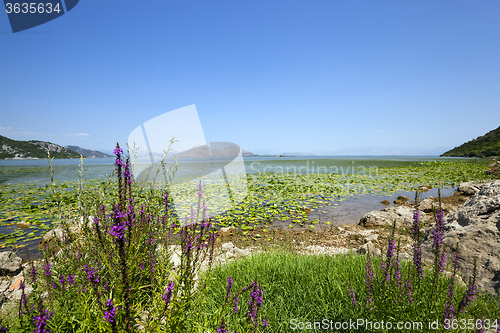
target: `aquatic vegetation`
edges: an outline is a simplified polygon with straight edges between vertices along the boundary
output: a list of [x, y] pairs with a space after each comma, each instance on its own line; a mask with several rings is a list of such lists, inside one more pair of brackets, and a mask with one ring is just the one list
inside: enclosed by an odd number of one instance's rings
[[[266, 230], [278, 222], [291, 226], [314, 226], [318, 221], [318, 215], [313, 220], [308, 214], [307, 208], [320, 216], [327, 213], [326, 208], [335, 209], [339, 202], [348, 198], [364, 195], [388, 196], [397, 192], [412, 191], [422, 184], [440, 188], [455, 187], [462, 182], [475, 180], [480, 181], [489, 179], [486, 173], [487, 165], [465, 161], [438, 161], [436, 162], [424, 162], [396, 167], [366, 169], [358, 168], [355, 172], [336, 174], [314, 173], [307, 174], [285, 173], [259, 173], [247, 175], [248, 185], [248, 196], [240, 203], [214, 219], [213, 224], [220, 226], [234, 226], [240, 228], [245, 232], [259, 226]], [[25, 230], [15, 229], [4, 229], [0, 242], [0, 248], [10, 246], [24, 246], [23, 242], [27, 242], [43, 234], [50, 223], [54, 221], [50, 208], [55, 207], [55, 199], [51, 188], [57, 190], [61, 204], [66, 211], [71, 211], [67, 219], [77, 218], [77, 214], [82, 208], [80, 204], [84, 196], [97, 197], [107, 205], [117, 192], [118, 184], [112, 177], [106, 180], [83, 180], [79, 182], [56, 182], [52, 188], [45, 184], [0, 184], [0, 228], [8, 226], [14, 227], [17, 223], [23, 221], [29, 224], [30, 228]], [[204, 191], [206, 196], [216, 197], [227, 195], [220, 192], [220, 188], [205, 186]], [[180, 184], [175, 190], [176, 195], [188, 194], [196, 190]], [[141, 191], [138, 195], [138, 200], [146, 201], [149, 194]], [[78, 191], [81, 185], [83, 192]]]

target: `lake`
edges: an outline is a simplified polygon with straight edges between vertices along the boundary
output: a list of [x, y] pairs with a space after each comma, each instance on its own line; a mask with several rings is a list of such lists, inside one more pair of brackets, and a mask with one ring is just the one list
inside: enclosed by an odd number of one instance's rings
[[[369, 172], [376, 175], [378, 168], [386, 167], [413, 166], [423, 161], [445, 161], [451, 159], [431, 156], [316, 156], [302, 157], [244, 157], [244, 168], [246, 173], [255, 175], [261, 173], [293, 173], [297, 175], [312, 174], [356, 174]], [[397, 192], [390, 195], [365, 194], [348, 197], [334, 205], [322, 208], [323, 213], [312, 210], [309, 220], [318, 219], [322, 222], [328, 222], [332, 225], [353, 224], [358, 223], [361, 217], [372, 210], [379, 210], [385, 207], [380, 202], [384, 200], [392, 201], [399, 195], [405, 195], [411, 198], [415, 197], [413, 192]], [[27, 183], [43, 185], [50, 183], [50, 173], [47, 160], [0, 160], [0, 184], [23, 184]], [[83, 163], [84, 170], [83, 179], [106, 179], [113, 173], [114, 165], [114, 157], [105, 159], [86, 159]], [[53, 160], [54, 178], [58, 181], [77, 181], [80, 168], [78, 159], [64, 159], [62, 160]], [[36, 246], [39, 240], [33, 240], [26, 243], [27, 247], [18, 253], [25, 259], [39, 256]], [[202, 162], [192, 159], [182, 164], [184, 170], [196, 170]], [[18, 228], [14, 226], [0, 226], [0, 234], [11, 234]], [[421, 194], [423, 198], [430, 196], [437, 196], [437, 189], [433, 187], [431, 191]], [[454, 193], [454, 188], [441, 189], [441, 195], [450, 195]], [[272, 227], [287, 227], [289, 222], [276, 221]], [[38, 236], [40, 231], [33, 230]]]

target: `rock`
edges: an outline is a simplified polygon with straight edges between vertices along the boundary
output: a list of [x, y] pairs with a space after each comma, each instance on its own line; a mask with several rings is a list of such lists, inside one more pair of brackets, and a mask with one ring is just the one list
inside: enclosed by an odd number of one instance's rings
[[409, 198], [405, 196], [400, 195], [400, 196], [397, 197], [395, 201], [394, 199], [394, 204], [396, 205], [400, 205], [410, 200], [409, 199]]
[[232, 250], [228, 251], [227, 256], [228, 259], [234, 258], [238, 259], [237, 258], [243, 257], [248, 255], [250, 253], [246, 250], [243, 250], [236, 247], [235, 246]]
[[[477, 257], [477, 286], [493, 294], [500, 290], [500, 260], [499, 256], [500, 250], [500, 179], [481, 186], [480, 190], [461, 207], [447, 215], [444, 220], [444, 231], [443, 242], [448, 250], [455, 249], [458, 242], [458, 252], [461, 257], [461, 271], [467, 278], [472, 275], [474, 258]], [[432, 253], [432, 227], [424, 235], [422, 250], [423, 258], [431, 262], [435, 259]]]
[[[50, 249], [52, 249], [56, 253], [59, 249], [58, 242], [62, 242], [63, 240], [63, 236], [65, 235], [65, 231], [61, 228], [57, 228], [48, 232], [44, 235], [40, 241], [39, 245], [36, 247], [40, 250], [44, 249], [46, 246]], [[72, 233], [77, 233], [81, 230], [77, 227], [73, 226], [74, 227], [69, 227], [69, 231]]]
[[401, 195], [399, 196], [398, 196], [396, 200], [398, 200], [404, 202], [411, 200], [407, 197], [402, 195]]
[[236, 247], [235, 246], [232, 242], [227, 242], [229, 243], [222, 244], [222, 251], [226, 252], [231, 250]]
[[30, 227], [28, 223], [24, 222], [20, 222], [16, 224], [17, 227], [22, 229], [26, 229]]
[[418, 207], [419, 210], [424, 212], [427, 213], [432, 211], [433, 207], [436, 207], [437, 209], [437, 206], [434, 202], [431, 196], [421, 201]]
[[24, 279], [22, 276], [20, 276], [16, 278], [14, 282], [10, 285], [9, 289], [10, 291], [14, 291], [18, 289], [19, 289], [21, 282], [25, 280]]
[[426, 185], [420, 185], [418, 188], [420, 192], [426, 192], [432, 189], [432, 186]]
[[167, 251], [165, 254], [165, 249], [163, 245], [159, 244], [156, 248], [156, 254], [157, 254], [159, 258], [163, 259], [167, 258], [168, 255], [170, 255], [170, 261], [172, 264], [174, 269], [180, 266], [181, 262], [182, 248], [178, 245], [171, 245], [167, 247]]
[[389, 206], [390, 205], [390, 201], [388, 200], [384, 200], [380, 202], [382, 203], [380, 204], [386, 205], [384, 206]]
[[381, 255], [381, 251], [375, 247], [373, 243], [370, 240], [369, 242], [365, 244], [356, 251], [359, 254], [365, 254], [369, 252], [371, 254], [373, 254], [379, 256]]
[[219, 231], [219, 236], [223, 237], [227, 237], [230, 236], [231, 233], [235, 231], [235, 228], [233, 227], [224, 227], [226, 228], [221, 228]]
[[380, 235], [377, 234], [373, 234], [365, 238], [365, 241], [369, 242], [374, 241], [374, 242], [378, 240], [378, 236]]
[[467, 182], [460, 184], [457, 190], [465, 195], [473, 195], [477, 193], [484, 187], [486, 183], [479, 183], [475, 181], [470, 181], [472, 182]]
[[22, 259], [14, 253], [11, 251], [7, 251], [5, 252], [1, 252], [0, 255], [0, 275], [6, 275], [13, 276], [20, 272], [21, 270]]
[[[396, 227], [408, 227], [412, 225], [413, 221], [413, 209], [409, 207], [403, 206], [399, 206], [395, 207], [389, 207], [385, 208], [380, 211], [372, 211], [367, 214], [360, 220], [359, 225], [363, 226], [367, 228], [372, 228], [384, 226], [392, 226], [395, 219], [396, 221]], [[426, 215], [422, 214], [421, 219], [421, 223], [426, 223], [429, 219]]]

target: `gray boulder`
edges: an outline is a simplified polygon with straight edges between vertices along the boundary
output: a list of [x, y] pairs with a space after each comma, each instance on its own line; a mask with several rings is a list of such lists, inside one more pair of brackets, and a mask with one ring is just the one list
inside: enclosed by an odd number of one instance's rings
[[[500, 180], [485, 184], [480, 191], [471, 198], [461, 207], [447, 215], [444, 220], [445, 224], [443, 242], [450, 251], [455, 250], [458, 242], [458, 252], [461, 257], [461, 271], [467, 276], [471, 276], [473, 272], [474, 257], [477, 257], [477, 264], [478, 272], [476, 281], [479, 287], [491, 293], [499, 292], [500, 286]], [[433, 233], [430, 227], [424, 237], [422, 250], [423, 258], [431, 262], [434, 258], [432, 251]]]
[[0, 275], [6, 275], [11, 276], [15, 275], [21, 271], [21, 269], [22, 259], [14, 253], [10, 251], [5, 251], [7, 252], [1, 252], [0, 255]]
[[[396, 227], [408, 227], [412, 225], [413, 221], [413, 208], [408, 207], [404, 206], [399, 206], [395, 207], [389, 207], [385, 208], [380, 211], [376, 210], [368, 213], [360, 220], [359, 225], [363, 226], [367, 228], [372, 228], [384, 226], [392, 226], [395, 219], [396, 221]], [[429, 219], [425, 214], [421, 214], [421, 222], [426, 223]]]
[[480, 191], [487, 183], [479, 183], [475, 181], [470, 181], [472, 182], [468, 182], [462, 183], [460, 184], [457, 190], [465, 195], [474, 195]]
[[369, 253], [373, 255], [380, 256], [381, 254], [381, 250], [375, 247], [373, 243], [370, 240], [356, 251], [359, 254], [365, 254], [369, 252]]

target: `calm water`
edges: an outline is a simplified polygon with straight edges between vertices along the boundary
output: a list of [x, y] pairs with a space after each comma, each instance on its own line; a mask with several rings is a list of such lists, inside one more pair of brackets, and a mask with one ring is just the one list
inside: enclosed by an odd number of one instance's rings
[[[299, 174], [316, 173], [341, 173], [352, 174], [382, 167], [390, 167], [404, 165], [412, 165], [422, 161], [450, 160], [450, 158], [442, 158], [434, 156], [386, 156], [382, 157], [366, 156], [323, 156], [319, 157], [250, 157], [244, 158], [244, 166], [247, 173], [253, 174], [263, 172], [275, 172], [279, 173], [292, 172]], [[405, 195], [413, 199], [414, 192], [400, 192], [390, 196], [364, 195], [346, 199], [338, 203], [336, 207], [326, 206], [321, 209], [328, 213], [313, 212], [309, 217], [311, 220], [319, 218], [321, 223], [330, 222], [335, 226], [345, 224], [357, 224], [363, 215], [373, 210], [379, 210], [386, 207], [379, 202], [386, 199], [392, 202], [399, 195]], [[30, 183], [34, 182], [42, 184], [50, 182], [50, 173], [47, 160], [0, 160], [0, 183]], [[105, 179], [111, 175], [114, 168], [114, 158], [92, 159], [84, 160], [84, 179]], [[59, 181], [77, 181], [80, 168], [78, 159], [64, 159], [62, 160], [53, 160], [54, 178]], [[40, 254], [36, 248], [39, 240], [27, 242], [27, 247], [17, 253], [25, 260], [29, 258], [39, 258]], [[182, 166], [195, 170], [200, 163], [194, 160]], [[10, 233], [14, 231], [15, 227], [0, 227], [0, 233]], [[422, 194], [423, 198], [437, 195], [437, 189]], [[441, 190], [441, 195], [450, 195], [454, 192], [454, 188]], [[285, 227], [289, 224], [281, 221], [273, 224], [277, 227]]]
[[[245, 172], [252, 174], [262, 172], [275, 172], [280, 173], [293, 172], [298, 174], [317, 173], [340, 173], [351, 174], [371, 170], [382, 167], [390, 167], [404, 165], [412, 165], [422, 161], [450, 160], [450, 158], [444, 158], [433, 156], [314, 156], [310, 157], [244, 157]], [[12, 183], [35, 182], [45, 183], [50, 182], [50, 174], [47, 160], [40, 159], [38, 160], [0, 160], [0, 183]], [[90, 159], [84, 160], [84, 170], [83, 175], [85, 179], [104, 179], [111, 175], [113, 171], [114, 158], [107, 158], [103, 159]], [[53, 161], [54, 179], [60, 181], [77, 181], [79, 173], [79, 159], [62, 159]], [[195, 169], [202, 163], [194, 160], [189, 163], [184, 163], [183, 167]]]

